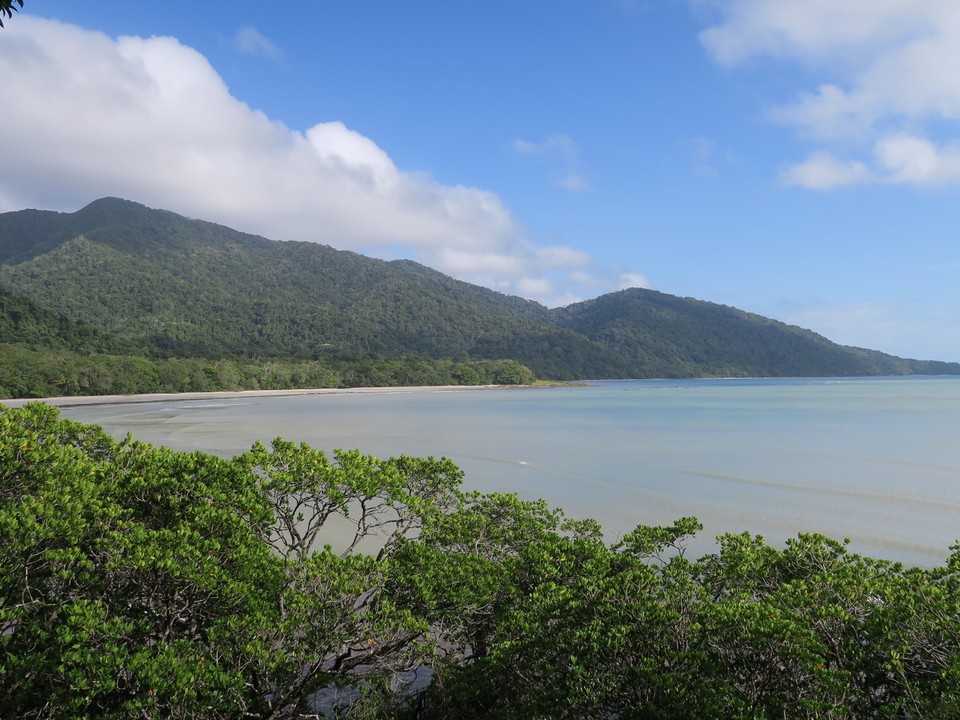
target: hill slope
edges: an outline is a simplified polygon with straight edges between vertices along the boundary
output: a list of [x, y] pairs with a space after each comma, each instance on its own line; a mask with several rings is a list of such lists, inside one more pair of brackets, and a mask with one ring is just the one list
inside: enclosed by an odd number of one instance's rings
[[105, 333], [132, 343], [147, 355], [222, 357], [315, 357], [324, 352], [440, 357], [467, 354], [486, 357], [477, 345], [507, 336], [540, 336], [539, 346], [559, 345], [592, 357], [603, 357], [585, 338], [550, 324], [550, 311], [538, 304], [463, 283], [410, 261], [385, 262], [311, 243], [281, 243], [117, 199], [103, 199], [71, 215], [30, 211], [0, 215], [0, 285], [72, 320], [85, 320]]
[[875, 351], [841, 346], [811, 331], [727, 306], [640, 289], [629, 289], [556, 310], [558, 325], [582, 334], [609, 351], [632, 355], [654, 376], [725, 376], [736, 375], [759, 376], [880, 375], [957, 373], [957, 364], [903, 359]]
[[278, 242], [118, 199], [105, 197], [72, 214], [29, 210], [0, 215], [0, 287], [49, 313], [55, 313], [140, 354], [152, 357], [341, 358], [373, 353], [386, 356], [513, 358], [527, 365], [542, 377], [560, 378], [743, 375], [847, 375], [960, 371], [960, 365], [921, 363], [839, 346], [811, 332], [718, 305], [638, 289], [616, 293], [558, 310], [465, 283], [410, 261], [382, 261], [312, 243]]
[[13, 295], [0, 288], [0, 342], [19, 345], [33, 350], [58, 349], [91, 352], [123, 352], [128, 350], [83, 321], [72, 321], [60, 314], [39, 307], [29, 299]]

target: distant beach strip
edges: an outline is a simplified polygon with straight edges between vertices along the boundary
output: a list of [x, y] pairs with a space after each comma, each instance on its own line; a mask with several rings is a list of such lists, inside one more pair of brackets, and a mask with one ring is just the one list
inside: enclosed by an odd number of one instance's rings
[[387, 394], [421, 392], [451, 392], [481, 390], [504, 389], [512, 386], [496, 385], [450, 385], [448, 386], [418, 386], [331, 388], [198, 392], [137, 394], [129, 395], [70, 396], [41, 398], [0, 399], [0, 404], [12, 408], [18, 408], [30, 402], [40, 402], [59, 407], [91, 405], [99, 405], [221, 399], [239, 399], [253, 397], [272, 397], [307, 395], [329, 395], [374, 393]]

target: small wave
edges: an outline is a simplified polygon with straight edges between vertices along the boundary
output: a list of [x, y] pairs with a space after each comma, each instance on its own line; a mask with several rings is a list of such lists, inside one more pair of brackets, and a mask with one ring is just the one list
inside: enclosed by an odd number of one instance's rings
[[697, 476], [712, 478], [738, 484], [773, 488], [803, 493], [862, 499], [893, 503], [900, 505], [908, 505], [942, 509], [949, 508], [960, 512], [960, 503], [949, 501], [939, 501], [892, 493], [886, 493], [808, 485], [796, 483], [780, 482], [704, 470], [686, 468], [682, 471]]

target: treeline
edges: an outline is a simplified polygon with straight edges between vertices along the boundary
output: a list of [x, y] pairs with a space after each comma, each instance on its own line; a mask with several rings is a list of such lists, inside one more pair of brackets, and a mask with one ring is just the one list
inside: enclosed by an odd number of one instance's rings
[[268, 360], [179, 358], [153, 359], [128, 355], [86, 354], [62, 350], [37, 351], [16, 345], [0, 345], [0, 398], [38, 398], [59, 396], [289, 389], [435, 385], [514, 385], [531, 383], [535, 378], [528, 368], [513, 360], [432, 359], [419, 358], [345, 357], [331, 356], [320, 360], [273, 359]]
[[384, 460], [347, 450], [329, 458], [310, 447], [277, 440], [229, 460], [200, 452], [180, 453], [131, 441], [115, 441], [97, 428], [64, 420], [50, 407], [33, 403], [20, 410], [0, 410], [0, 688], [0, 717], [35, 718], [419, 718], [702, 719], [901, 718], [960, 718], [960, 546], [938, 568], [922, 569], [860, 556], [822, 535], [801, 535], [776, 549], [750, 533], [721, 536], [717, 551], [695, 560], [686, 556], [684, 543], [701, 527], [690, 517], [662, 527], [641, 526], [613, 544], [605, 541], [596, 522], [570, 520], [560, 511], [510, 495], [462, 492], [460, 470], [446, 459], [399, 457]]

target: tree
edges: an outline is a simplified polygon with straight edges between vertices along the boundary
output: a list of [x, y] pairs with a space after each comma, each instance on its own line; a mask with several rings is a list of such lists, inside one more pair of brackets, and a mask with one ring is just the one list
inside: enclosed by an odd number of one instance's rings
[[19, 9], [23, 7], [23, 0], [0, 0], [0, 27], [3, 27], [3, 17], [12, 18], [14, 11], [19, 11], [16, 6], [19, 5]]
[[61, 419], [53, 408], [33, 403], [20, 410], [0, 410], [0, 687], [0, 716], [28, 718], [65, 717], [228, 717], [295, 718], [311, 710], [324, 690], [343, 684], [368, 695], [402, 683], [403, 673], [419, 665], [429, 648], [424, 621], [397, 606], [382, 591], [391, 571], [389, 556], [400, 538], [455, 500], [460, 473], [449, 461], [403, 457], [383, 460], [353, 452], [338, 453], [333, 463], [311, 448], [277, 441], [270, 451], [260, 445], [237, 459], [227, 460], [203, 453], [179, 453], [130, 441], [115, 442], [100, 430]]
[[[448, 654], [435, 663], [436, 680], [420, 701], [419, 718], [752, 718], [950, 718], [960, 716], [960, 594], [960, 551], [955, 550], [946, 568], [929, 571], [847, 553], [844, 543], [804, 533], [779, 550], [748, 534], [720, 537], [720, 551], [695, 561], [685, 558], [685, 539], [700, 527], [689, 517], [666, 527], [641, 527], [610, 546], [594, 534], [576, 530], [540, 504], [479, 496], [471, 506], [440, 519], [440, 527], [426, 526], [421, 542], [407, 546], [426, 568], [409, 583], [411, 599], [420, 598], [420, 611], [452, 641]], [[425, 580], [432, 568], [445, 568], [437, 588]], [[449, 563], [430, 563], [429, 551], [448, 557]]]

